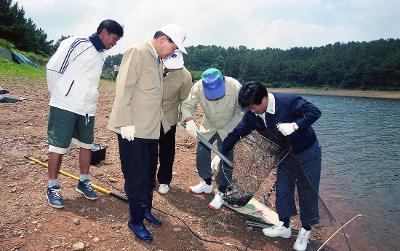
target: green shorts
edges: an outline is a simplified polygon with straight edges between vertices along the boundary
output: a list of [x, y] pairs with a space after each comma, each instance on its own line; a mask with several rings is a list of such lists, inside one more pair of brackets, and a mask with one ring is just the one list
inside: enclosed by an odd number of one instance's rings
[[68, 111], [54, 107], [50, 106], [49, 116], [48, 121], [48, 135], [49, 151], [58, 153], [63, 154], [67, 151], [69, 147], [71, 142], [75, 143], [81, 147], [88, 149], [91, 149], [91, 146], [94, 140], [94, 128], [95, 116], [87, 117]]

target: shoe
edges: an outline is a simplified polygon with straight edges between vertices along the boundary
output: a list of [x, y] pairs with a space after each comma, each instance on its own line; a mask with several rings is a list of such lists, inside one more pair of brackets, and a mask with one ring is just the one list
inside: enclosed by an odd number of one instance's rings
[[141, 240], [146, 241], [152, 241], [153, 239], [153, 237], [149, 230], [146, 227], [142, 221], [140, 224], [133, 224], [130, 220], [128, 223], [128, 227], [135, 235], [135, 236]]
[[49, 205], [54, 208], [64, 208], [64, 202], [61, 192], [60, 186], [56, 185], [54, 186], [49, 188], [48, 186], [46, 195]]
[[84, 197], [90, 200], [95, 200], [98, 198], [96, 193], [93, 189], [89, 180], [85, 180], [83, 181], [79, 181], [77, 186], [75, 190], [80, 193], [83, 194]]
[[209, 185], [204, 182], [206, 181], [201, 181], [200, 183], [194, 186], [190, 186], [189, 191], [192, 193], [197, 194], [206, 193], [208, 194], [212, 192], [212, 185]]
[[219, 210], [224, 203], [223, 196], [222, 198], [223, 194], [223, 193], [219, 191], [218, 190], [215, 194], [215, 196], [213, 200], [208, 204], [208, 208], [215, 210]]
[[287, 228], [283, 226], [283, 223], [280, 224], [282, 225], [274, 225], [270, 227], [266, 228], [263, 228], [262, 231], [265, 236], [271, 237], [275, 237], [290, 238], [291, 236], [291, 228], [289, 227]]
[[169, 185], [167, 184], [160, 184], [158, 191], [160, 194], [164, 195], [168, 193], [169, 191]]
[[144, 217], [147, 221], [155, 226], [161, 226], [162, 224], [162, 222], [155, 217], [152, 213], [150, 209], [145, 209], [144, 216]]
[[307, 247], [308, 241], [311, 231], [308, 231], [303, 228], [302, 227], [298, 234], [297, 238], [294, 244], [293, 249], [299, 251], [305, 251]]

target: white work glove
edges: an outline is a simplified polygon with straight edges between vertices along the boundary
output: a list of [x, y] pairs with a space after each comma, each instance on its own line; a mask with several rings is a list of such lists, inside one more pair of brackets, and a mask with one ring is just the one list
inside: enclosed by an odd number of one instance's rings
[[189, 120], [186, 124], [186, 129], [187, 133], [195, 138], [197, 137], [198, 128], [194, 121], [195, 120]]
[[132, 126], [128, 126], [122, 127], [120, 128], [121, 132], [121, 136], [124, 140], [125, 139], [129, 141], [133, 141], [134, 139], [135, 131], [135, 127], [133, 124]]
[[215, 171], [217, 171], [219, 167], [221, 160], [221, 158], [217, 155], [212, 159], [211, 164], [211, 169]]
[[290, 135], [298, 129], [298, 125], [294, 122], [292, 123], [281, 123], [277, 125], [277, 129], [285, 136], [289, 136]]

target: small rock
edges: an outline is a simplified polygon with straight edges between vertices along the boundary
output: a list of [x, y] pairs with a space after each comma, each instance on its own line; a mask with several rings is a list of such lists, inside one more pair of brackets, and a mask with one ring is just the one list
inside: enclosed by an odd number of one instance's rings
[[109, 182], [113, 183], [117, 183], [119, 181], [117, 179], [113, 178], [109, 178]]
[[175, 232], [179, 232], [183, 230], [182, 229], [178, 227], [177, 227], [173, 228], [174, 233]]
[[80, 241], [81, 242], [78, 242], [74, 244], [73, 243], [72, 250], [76, 251], [80, 250], [84, 250], [85, 248], [85, 243], [84, 243]]
[[83, 213], [87, 210], [84, 208], [83, 208], [79, 209], [80, 214], [81, 213]]
[[15, 187], [13, 187], [10, 192], [13, 193], [15, 193], [17, 190], [17, 188]]
[[44, 162], [47, 162], [48, 160], [48, 155], [43, 155], [39, 158]]
[[75, 225], [80, 225], [80, 220], [75, 218], [74, 217], [73, 222]]
[[94, 239], [93, 237], [93, 242], [96, 243], [100, 241], [101, 240], [97, 237], [95, 237]]

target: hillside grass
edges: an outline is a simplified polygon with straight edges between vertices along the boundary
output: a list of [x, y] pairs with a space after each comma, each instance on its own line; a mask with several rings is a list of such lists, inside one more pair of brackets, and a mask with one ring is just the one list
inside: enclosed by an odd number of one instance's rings
[[39, 69], [37, 69], [32, 66], [28, 65], [24, 65], [15, 63], [3, 58], [0, 58], [0, 75], [9, 76], [19, 76], [36, 78], [37, 77], [44, 77], [46, 76], [46, 72], [44, 67], [39, 67]]

